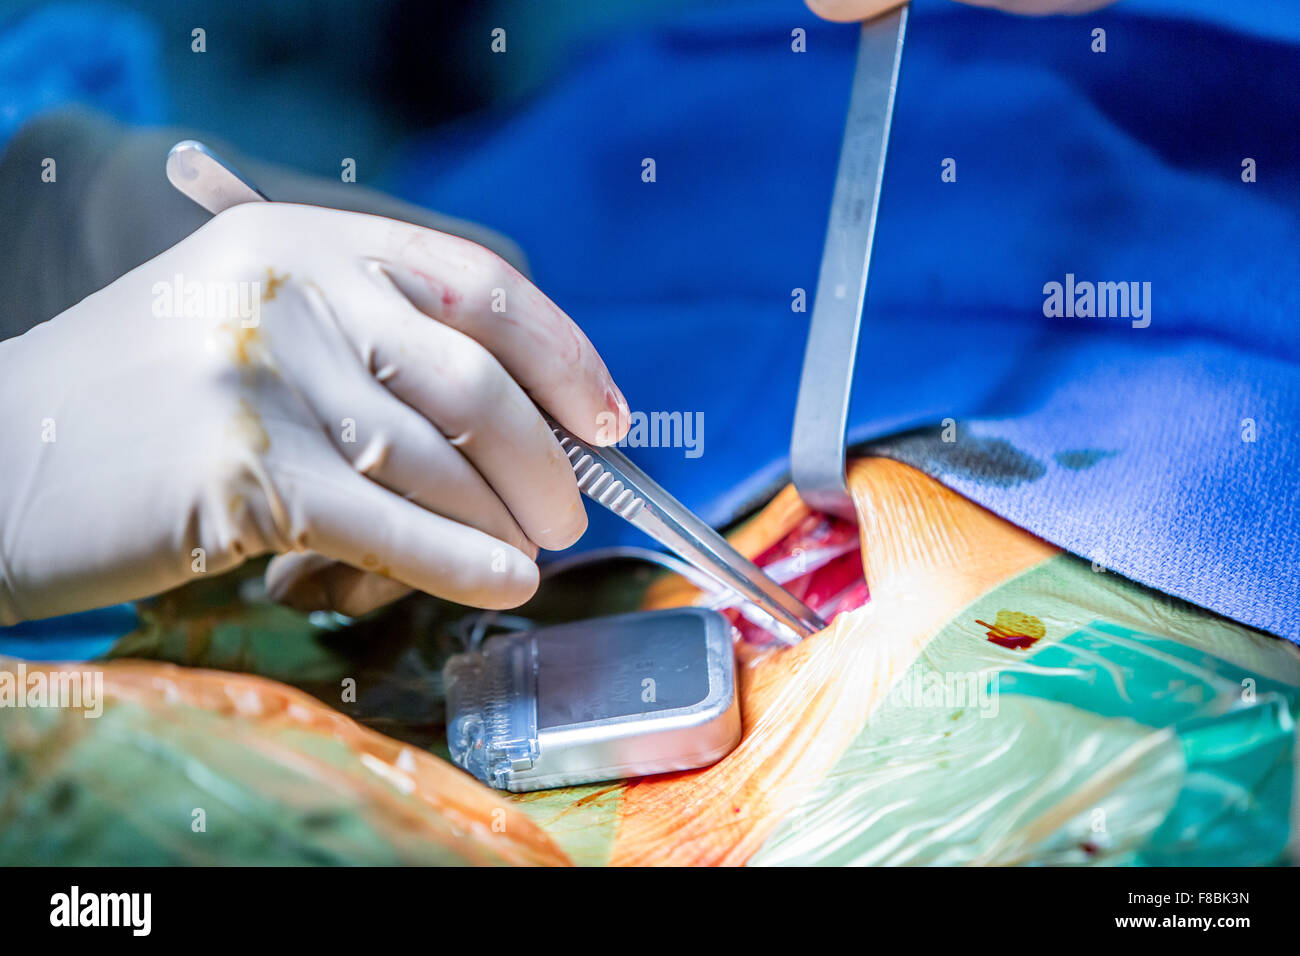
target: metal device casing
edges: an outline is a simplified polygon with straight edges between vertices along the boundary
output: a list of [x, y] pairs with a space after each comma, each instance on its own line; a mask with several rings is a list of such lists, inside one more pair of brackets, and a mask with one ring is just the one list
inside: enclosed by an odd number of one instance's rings
[[[717, 761], [737, 746], [741, 731], [729, 621], [718, 612], [701, 608], [683, 608], [580, 621], [523, 634], [498, 635], [485, 642], [481, 652], [456, 656], [447, 665], [449, 747], [454, 761], [495, 787], [521, 792], [697, 768]], [[646, 679], [653, 680], [654, 701], [644, 701]], [[496, 750], [496, 758], [483, 759], [483, 753]]]

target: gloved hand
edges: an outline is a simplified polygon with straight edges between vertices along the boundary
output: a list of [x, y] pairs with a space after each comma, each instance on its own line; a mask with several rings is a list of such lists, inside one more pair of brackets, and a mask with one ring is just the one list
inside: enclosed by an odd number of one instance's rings
[[344, 584], [390, 578], [388, 593], [326, 594], [354, 614], [408, 586], [471, 605], [498, 608], [521, 604], [537, 587], [536, 548], [565, 548], [584, 532], [587, 518], [569, 465], [529, 395], [585, 441], [615, 441], [627, 427], [627, 406], [592, 345], [559, 308], [494, 254], [468, 241], [384, 218], [309, 206], [263, 202], [231, 208], [164, 253], [0, 349], [0, 625], [147, 596], [267, 552], [312, 551], [351, 566]]
[[[1033, 15], [1085, 13], [1109, 5], [1114, 0], [958, 0], [970, 5], [995, 8], [1011, 13]], [[902, 5], [902, 0], [806, 0], [807, 5], [813, 13], [827, 20], [846, 22], [868, 19], [888, 10]]]

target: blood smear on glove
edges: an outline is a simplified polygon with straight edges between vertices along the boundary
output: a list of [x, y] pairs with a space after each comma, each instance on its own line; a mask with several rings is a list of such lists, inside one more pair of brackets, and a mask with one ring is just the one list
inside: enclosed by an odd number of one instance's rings
[[[755, 559], [755, 563], [829, 623], [839, 614], [862, 606], [869, 598], [869, 590], [864, 576], [857, 525], [815, 512], [807, 516], [791, 531]], [[755, 645], [772, 644], [772, 634], [745, 618], [737, 608], [731, 608], [725, 612], [745, 642]]]

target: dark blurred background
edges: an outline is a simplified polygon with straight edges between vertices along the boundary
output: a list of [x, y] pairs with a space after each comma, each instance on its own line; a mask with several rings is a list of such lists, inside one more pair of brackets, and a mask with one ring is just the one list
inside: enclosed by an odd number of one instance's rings
[[[336, 178], [340, 156], [356, 157], [361, 181], [371, 181], [402, 141], [445, 120], [494, 105], [525, 100], [565, 65], [567, 54], [613, 30], [661, 22], [688, 7], [724, 6], [744, 0], [474, 0], [369, 0], [360, 4], [352, 0], [114, 0], [96, 3], [53, 3], [34, 0], [0, 0], [0, 29], [36, 11], [90, 20], [108, 10], [136, 13], [142, 35], [153, 34], [161, 75], [161, 122], [198, 127], [253, 154]], [[491, 31], [499, 26], [506, 30], [509, 57], [490, 54]], [[206, 53], [191, 52], [191, 33], [196, 27], [206, 30]]]

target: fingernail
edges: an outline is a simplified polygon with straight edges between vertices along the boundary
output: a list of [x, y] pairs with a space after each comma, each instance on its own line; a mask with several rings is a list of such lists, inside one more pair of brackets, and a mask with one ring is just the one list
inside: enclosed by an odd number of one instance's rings
[[[510, 570], [511, 584], [500, 598], [501, 603], [495, 605], [498, 609], [514, 607], [526, 602], [535, 594], [540, 581], [539, 567], [532, 561], [515, 559], [512, 563]], [[483, 607], [493, 607], [494, 605], [484, 604]]]
[[630, 411], [626, 400], [617, 386], [611, 383], [606, 392], [606, 406], [609, 412], [615, 417], [616, 425], [615, 431], [616, 441], [626, 435], [630, 422]]

